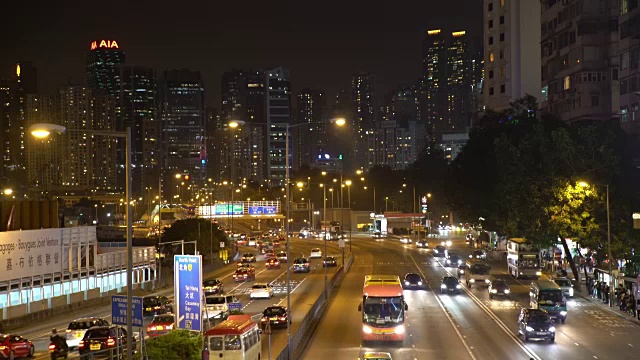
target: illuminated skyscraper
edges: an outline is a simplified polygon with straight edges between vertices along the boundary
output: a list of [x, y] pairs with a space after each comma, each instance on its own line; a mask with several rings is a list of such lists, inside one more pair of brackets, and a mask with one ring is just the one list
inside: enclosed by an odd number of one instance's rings
[[[268, 155], [266, 159], [267, 165], [267, 178], [271, 186], [279, 186], [284, 185], [286, 166], [286, 138], [288, 127], [291, 123], [291, 100], [290, 79], [289, 70], [280, 67], [266, 71], [266, 83], [265, 84], [266, 92], [267, 145]], [[289, 143], [290, 151], [289, 166], [292, 167], [291, 155], [293, 152], [291, 147], [292, 141], [291, 134], [289, 134]]]
[[170, 174], [177, 173], [189, 173], [194, 181], [202, 181], [206, 179], [205, 168], [206, 164], [205, 137], [205, 122], [204, 89], [200, 72], [187, 70], [164, 71], [161, 94], [161, 153], [164, 158], [166, 168]]
[[89, 51], [87, 55], [87, 78], [89, 87], [95, 91], [103, 91], [117, 99], [120, 87], [118, 83], [118, 70], [117, 65], [125, 63], [125, 53], [120, 47], [119, 43], [114, 40], [98, 40], [92, 42], [89, 47]]
[[375, 128], [374, 98], [375, 94], [375, 76], [367, 73], [361, 73], [352, 76], [351, 90], [352, 110], [351, 119], [353, 123], [351, 125], [353, 140], [353, 158], [352, 160], [347, 157], [345, 167], [349, 171], [368, 167], [367, 162], [369, 149], [365, 140], [365, 132]]
[[[60, 136], [50, 136], [45, 139], [38, 139], [32, 136], [26, 136], [27, 174], [28, 196], [32, 199], [36, 199], [46, 197], [55, 187], [60, 185], [61, 181], [61, 162], [62, 140]], [[35, 94], [29, 94], [26, 99], [25, 118], [25, 124], [27, 128], [32, 125], [38, 123], [49, 123], [58, 121], [56, 100], [54, 96]]]
[[297, 95], [297, 124], [305, 123], [310, 125], [298, 127], [294, 133], [295, 147], [296, 148], [294, 156], [296, 169], [305, 164], [310, 164], [321, 154], [327, 152], [327, 124], [323, 122], [326, 118], [326, 99], [324, 94], [321, 90], [305, 88]]

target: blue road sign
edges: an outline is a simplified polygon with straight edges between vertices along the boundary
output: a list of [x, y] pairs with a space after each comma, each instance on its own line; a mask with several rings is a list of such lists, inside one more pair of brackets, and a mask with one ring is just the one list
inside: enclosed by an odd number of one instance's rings
[[249, 213], [250, 215], [271, 214], [275, 214], [277, 210], [277, 206], [264, 206], [260, 205], [258, 206], [249, 206]]
[[228, 304], [228, 309], [231, 310], [241, 310], [242, 308], [242, 304], [239, 302], [232, 302]]
[[177, 327], [183, 329], [198, 331], [202, 330], [201, 322], [202, 308], [201, 310], [202, 298], [202, 278], [201, 255], [174, 255], [174, 286], [176, 310]]
[[[112, 295], [112, 323], [116, 325], [127, 325], [127, 295]], [[142, 297], [132, 297], [132, 325], [135, 327], [143, 327], [143, 314]]]

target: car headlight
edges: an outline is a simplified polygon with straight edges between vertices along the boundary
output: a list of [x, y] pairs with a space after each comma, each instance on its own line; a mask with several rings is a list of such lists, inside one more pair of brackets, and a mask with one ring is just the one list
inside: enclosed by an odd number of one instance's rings
[[456, 287], [456, 289], [461, 289], [462, 286], [459, 284], [457, 284]]
[[529, 326], [528, 326], [526, 326], [525, 330], [531, 332], [535, 330], [531, 327]]
[[492, 293], [497, 293], [497, 290], [496, 289], [492, 289], [491, 292]]
[[548, 330], [551, 332], [555, 332], [556, 330], [554, 326], [551, 326]]
[[474, 256], [470, 255], [469, 254], [469, 258], [472, 258]]
[[372, 328], [366, 325], [363, 325], [363, 332], [367, 334], [371, 334], [373, 332]]
[[464, 275], [465, 271], [461, 269], [462, 270], [459, 270], [462, 275], [463, 273]]
[[422, 281], [418, 281], [418, 285], [420, 286], [424, 284], [423, 283]]
[[471, 283], [475, 283], [475, 278], [474, 280], [473, 278], [468, 281]]
[[406, 330], [404, 325], [399, 325], [394, 329], [394, 333], [397, 334], [404, 334]]
[[536, 271], [536, 276], [541, 276], [542, 274], [542, 272], [540, 271]]
[[409, 281], [405, 281], [405, 285], [409, 285], [410, 284]]
[[460, 260], [459, 259], [457, 263], [459, 264], [458, 265], [462, 264], [462, 261]]
[[489, 279], [485, 279], [485, 283], [489, 284], [491, 281]]
[[569, 290], [569, 295], [572, 296], [574, 295], [574, 290], [575, 289], [571, 288]]
[[451, 246], [452, 244], [452, 242], [448, 240], [447, 242], [446, 240], [446, 246]]
[[505, 294], [509, 294], [510, 292], [510, 290], [509, 289], [505, 289], [504, 292]]
[[438, 253], [438, 249], [434, 249], [434, 252], [437, 253]]
[[446, 284], [441, 284], [441, 289], [446, 289], [447, 288]]
[[562, 316], [566, 316], [567, 312], [568, 311], [560, 311], [560, 313]]

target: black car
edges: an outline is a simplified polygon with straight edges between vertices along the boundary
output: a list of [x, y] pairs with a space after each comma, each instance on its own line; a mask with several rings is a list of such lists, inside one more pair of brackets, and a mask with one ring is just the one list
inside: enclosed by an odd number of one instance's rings
[[323, 267], [335, 267], [337, 266], [337, 262], [336, 258], [332, 256], [327, 256], [329, 257], [325, 257], [323, 261]]
[[446, 253], [446, 247], [442, 245], [437, 245], [433, 250], [433, 255], [436, 257], [445, 257]]
[[203, 290], [205, 294], [205, 295], [209, 295], [222, 294], [224, 291], [224, 287], [223, 282], [219, 279], [214, 279], [210, 280], [207, 280], [203, 282]]
[[508, 284], [505, 280], [501, 279], [494, 279], [488, 287], [489, 296], [491, 300], [496, 296], [503, 296], [509, 298], [511, 292], [510, 288]]
[[465, 263], [461, 263], [463, 264], [458, 265], [457, 270], [457, 274], [458, 278], [459, 278], [463, 277], [466, 271], [467, 271], [467, 267]]
[[476, 249], [478, 250], [474, 250], [472, 254], [469, 255], [469, 258], [474, 258], [479, 259], [486, 260], [486, 253], [484, 250]]
[[426, 285], [426, 283], [419, 274], [415, 273], [407, 273], [404, 277], [404, 288], [407, 289], [425, 289]]
[[271, 327], [286, 327], [287, 325], [288, 315], [287, 308], [282, 306], [269, 306], [263, 311], [263, 315], [261, 319], [261, 325], [263, 329], [266, 328], [267, 321], [269, 322]]
[[518, 335], [522, 335], [525, 342], [529, 340], [546, 340], [550, 343], [555, 342], [555, 328], [552, 320], [549, 315], [545, 310], [537, 309], [522, 309], [518, 318]]
[[173, 311], [173, 307], [171, 301], [165, 296], [145, 296], [142, 301], [143, 312], [143, 316], [151, 316], [174, 312]]
[[120, 326], [112, 325], [110, 326], [96, 326], [87, 330], [83, 338], [80, 342], [78, 347], [79, 355], [82, 360], [89, 359], [105, 359], [122, 358], [126, 357], [126, 353], [127, 339], [130, 338], [132, 342], [132, 348], [135, 349], [135, 339], [131, 336], [127, 336], [126, 330]]
[[244, 263], [252, 262], [256, 262], [256, 255], [252, 253], [244, 253], [241, 259], [241, 262]]
[[446, 276], [442, 278], [441, 287], [441, 293], [450, 293], [459, 294], [461, 291], [462, 287], [459, 281], [456, 277], [450, 276]]
[[445, 261], [445, 263], [447, 267], [456, 267], [462, 264], [463, 262], [461, 258], [456, 254], [449, 252], [447, 257]]
[[415, 242], [417, 248], [428, 248], [428, 242], [425, 240], [419, 240]]

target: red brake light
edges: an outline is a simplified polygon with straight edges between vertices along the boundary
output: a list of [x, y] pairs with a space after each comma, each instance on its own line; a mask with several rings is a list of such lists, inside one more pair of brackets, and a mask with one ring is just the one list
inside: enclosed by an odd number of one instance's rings
[[279, 320], [282, 321], [286, 321], [286, 317], [280, 317]]
[[50, 344], [48, 348], [49, 348], [50, 351], [55, 350], [56, 346], [55, 344]]
[[116, 346], [115, 345], [115, 340], [112, 338], [108, 338], [106, 343], [108, 347]]
[[85, 347], [84, 346], [84, 342], [82, 339], [79, 343], [78, 347], [81, 348]]

